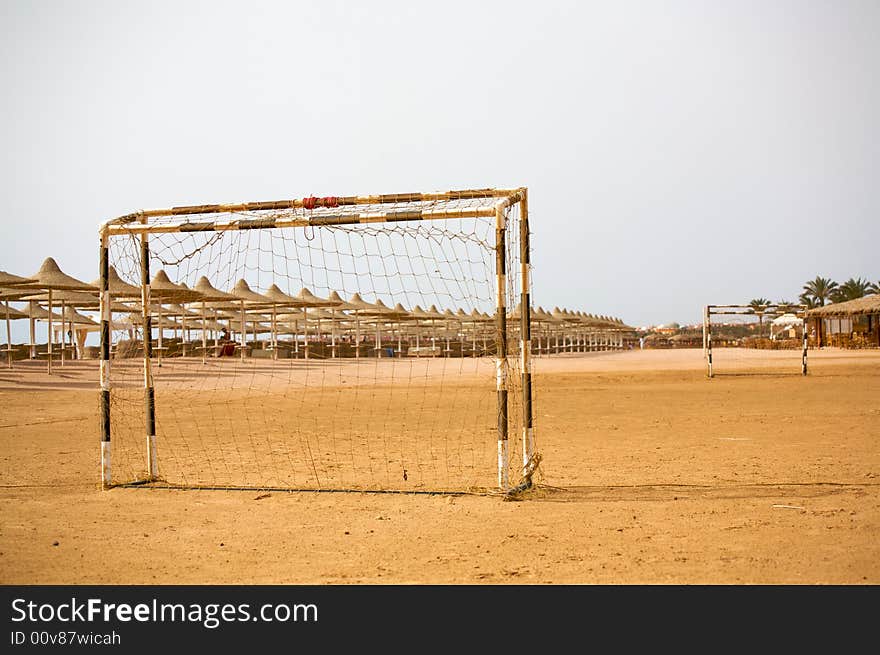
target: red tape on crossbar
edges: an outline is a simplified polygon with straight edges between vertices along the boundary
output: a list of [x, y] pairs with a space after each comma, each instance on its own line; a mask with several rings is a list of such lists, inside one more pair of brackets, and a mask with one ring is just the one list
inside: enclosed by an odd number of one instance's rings
[[338, 207], [338, 198], [334, 196], [319, 198], [311, 196], [303, 198], [303, 207], [308, 210], [312, 210], [318, 207]]

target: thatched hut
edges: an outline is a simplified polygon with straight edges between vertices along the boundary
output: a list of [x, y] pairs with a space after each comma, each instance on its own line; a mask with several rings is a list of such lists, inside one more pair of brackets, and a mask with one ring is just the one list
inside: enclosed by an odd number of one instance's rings
[[873, 294], [854, 300], [826, 305], [807, 311], [807, 318], [813, 323], [817, 346], [834, 345], [845, 347], [880, 347], [880, 294]]

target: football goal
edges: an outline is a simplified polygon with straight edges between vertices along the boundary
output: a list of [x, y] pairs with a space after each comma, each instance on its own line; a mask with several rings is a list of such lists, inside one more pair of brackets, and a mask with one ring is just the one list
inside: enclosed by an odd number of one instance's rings
[[[721, 374], [728, 375], [780, 374], [798, 372], [803, 375], [807, 375], [807, 355], [808, 335], [805, 306], [789, 304], [768, 304], [764, 305], [706, 305], [703, 314], [703, 345], [708, 377], [712, 378], [719, 374], [715, 350], [722, 349]], [[796, 369], [794, 352], [800, 355], [800, 369]]]
[[531, 368], [530, 236], [526, 188], [337, 197], [307, 197], [283, 201], [191, 206], [137, 212], [105, 222], [100, 228], [101, 334], [101, 479], [103, 487], [141, 485], [187, 488], [431, 492], [511, 492], [529, 487], [540, 460], [535, 444]]

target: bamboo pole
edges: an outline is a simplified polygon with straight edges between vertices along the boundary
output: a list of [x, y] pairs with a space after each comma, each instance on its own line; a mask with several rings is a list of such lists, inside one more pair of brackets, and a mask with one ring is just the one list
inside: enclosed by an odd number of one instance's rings
[[243, 364], [244, 363], [247, 337], [246, 326], [246, 318], [244, 300], [240, 300], [240, 320], [241, 324], [240, 339], [240, 350], [241, 348], [240, 359]]
[[803, 376], [807, 375], [807, 357], [808, 343], [807, 320], [806, 315], [802, 319], [802, 334], [803, 341], [802, 352], [802, 363], [801, 370]]
[[205, 365], [207, 356], [207, 318], [206, 303], [204, 299], [201, 301], [202, 327], [201, 335], [202, 339], [202, 364]]
[[11, 335], [11, 327], [9, 302], [7, 301], [5, 305], [6, 335], [7, 333], [7, 360], [8, 368], [12, 370], [13, 366]]
[[100, 346], [101, 353], [100, 372], [101, 400], [101, 481], [102, 489], [108, 489], [111, 485], [112, 478], [111, 471], [111, 450], [110, 397], [111, 384], [110, 377], [110, 305], [109, 282], [109, 256], [106, 232], [102, 231], [100, 238], [99, 262], [100, 290], [100, 298], [99, 305], [101, 321]]
[[276, 362], [278, 358], [277, 324], [277, 305], [273, 303], [272, 310], [271, 330], [272, 328], [271, 342], [273, 351], [272, 358]]
[[29, 351], [30, 359], [36, 359], [36, 341], [35, 328], [34, 305], [34, 301], [28, 301], [29, 319], [29, 331], [30, 345]]
[[[271, 219], [254, 219], [252, 225], [241, 219], [232, 219], [195, 225], [197, 229], [193, 230], [185, 223], [156, 224], [145, 226], [111, 222], [104, 225], [110, 235], [117, 236], [144, 233], [156, 234], [165, 233], [177, 233], [183, 231], [212, 231], [219, 232], [261, 228], [285, 228], [308, 227], [325, 225], [330, 226], [384, 223], [389, 222], [425, 220], [448, 220], [487, 217], [494, 215], [494, 209], [479, 209], [439, 211], [418, 211], [368, 212], [357, 214], [324, 214], [311, 216], [306, 218], [278, 217]], [[144, 216], [153, 217], [154, 213], [144, 212]], [[217, 210], [221, 211], [236, 211], [234, 210]]]
[[53, 335], [53, 291], [50, 287], [48, 290], [48, 327], [47, 350], [47, 370], [49, 375], [52, 375]]
[[[530, 231], [529, 226], [527, 193], [524, 193], [520, 205], [520, 264], [521, 288], [520, 317], [522, 396], [522, 430], [523, 464], [522, 475], [529, 476], [530, 466], [534, 453], [534, 434], [532, 402], [531, 341], [531, 295], [530, 282], [531, 274], [530, 251]], [[527, 482], [531, 486], [531, 478], [527, 477]]]
[[336, 359], [336, 329], [335, 308], [331, 306], [330, 310], [331, 314], [331, 358]]
[[63, 367], [65, 364], [66, 334], [65, 327], [66, 322], [65, 311], [66, 307], [66, 303], [62, 295], [61, 328], [62, 337], [61, 342], [61, 366]]
[[310, 351], [309, 342], [308, 317], [307, 307], [303, 313], [304, 337], [304, 359], [309, 360]]
[[[347, 196], [331, 198], [309, 198], [307, 204], [306, 199], [292, 199], [229, 204], [210, 204], [147, 210], [121, 216], [106, 222], [101, 229], [103, 234], [115, 234], [114, 228], [127, 228], [131, 230], [138, 228], [134, 221], [148, 218], [208, 214], [274, 211], [289, 209], [324, 208], [364, 205], [373, 205], [457, 200], [502, 198], [497, 206], [507, 206], [519, 201], [524, 193], [525, 189], [481, 189], [479, 190], [455, 190], [443, 192], [387, 194], [366, 196]], [[480, 209], [482, 215], [489, 216], [495, 213], [496, 209]], [[448, 212], [458, 214], [473, 210], [461, 210], [454, 212]], [[392, 216], [401, 212], [392, 211], [387, 213]], [[247, 221], [240, 221], [246, 225], [250, 226]]]
[[711, 321], [711, 313], [707, 313], [706, 332], [706, 338], [707, 350], [706, 354], [707, 364], [707, 374], [709, 378], [713, 378], [712, 344]]
[[[151, 367], [152, 349], [152, 325], [149, 240], [147, 234], [142, 234], [141, 239], [141, 297], [142, 309], [144, 365], [145, 417], [148, 480], [155, 480], [158, 476], [157, 449], [155, 423], [155, 395], [154, 384]], [[157, 365], [161, 366], [162, 329], [161, 324], [161, 301], [157, 318], [159, 325], [159, 351], [157, 357]]]
[[505, 492], [509, 487], [508, 415], [507, 352], [506, 291], [507, 292], [506, 252], [506, 217], [502, 207], [497, 207], [495, 212], [496, 234], [496, 292], [497, 296], [496, 319], [496, 335], [497, 343], [496, 366], [497, 414], [498, 464], [498, 487]]

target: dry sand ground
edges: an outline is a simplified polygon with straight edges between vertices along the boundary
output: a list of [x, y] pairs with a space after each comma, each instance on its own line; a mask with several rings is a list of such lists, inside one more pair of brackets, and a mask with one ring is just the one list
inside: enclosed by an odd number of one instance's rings
[[30, 362], [0, 374], [0, 583], [735, 583], [880, 584], [880, 352], [812, 352], [810, 376], [798, 376], [799, 353], [716, 351], [717, 372], [754, 372], [706, 380], [699, 349], [567, 355], [535, 362], [539, 444], [544, 457], [542, 487], [521, 502], [505, 502], [496, 497], [318, 493], [279, 493], [97, 489], [97, 399], [91, 361], [51, 378]]

